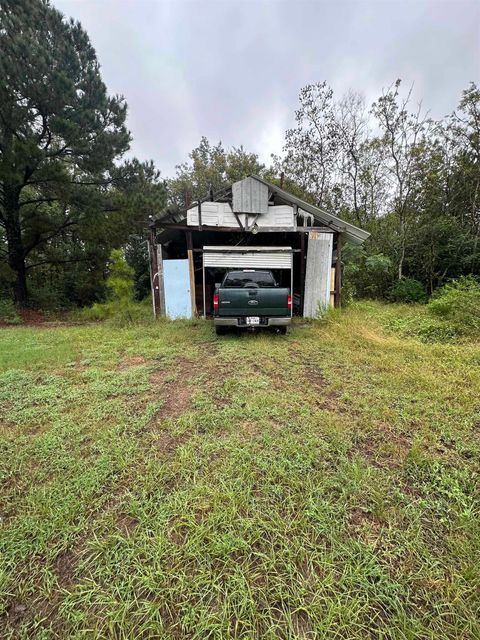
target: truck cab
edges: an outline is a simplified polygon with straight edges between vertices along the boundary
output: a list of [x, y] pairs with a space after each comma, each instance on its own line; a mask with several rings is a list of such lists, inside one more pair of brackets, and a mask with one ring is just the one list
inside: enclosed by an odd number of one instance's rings
[[213, 302], [214, 314], [214, 323], [217, 334], [224, 334], [231, 327], [251, 330], [271, 327], [282, 333], [286, 333], [287, 327], [291, 323], [292, 315], [292, 300], [290, 288], [279, 287], [271, 270], [262, 269], [228, 270], [220, 284], [216, 285]]

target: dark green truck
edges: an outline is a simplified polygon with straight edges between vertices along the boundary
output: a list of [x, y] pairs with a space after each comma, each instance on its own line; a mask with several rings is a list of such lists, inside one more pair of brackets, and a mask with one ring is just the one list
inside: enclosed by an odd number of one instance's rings
[[287, 327], [291, 323], [292, 315], [292, 301], [290, 289], [279, 287], [271, 271], [256, 269], [231, 270], [226, 273], [220, 285], [216, 286], [213, 303], [214, 311], [214, 323], [217, 334], [224, 334], [231, 327], [246, 329], [255, 329], [273, 327], [281, 333], [286, 333]]

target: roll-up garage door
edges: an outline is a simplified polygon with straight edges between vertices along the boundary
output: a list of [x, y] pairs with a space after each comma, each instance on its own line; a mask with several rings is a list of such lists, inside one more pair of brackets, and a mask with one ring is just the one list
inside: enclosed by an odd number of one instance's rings
[[292, 247], [231, 247], [205, 246], [203, 249], [204, 267], [231, 268], [247, 268], [288, 269], [292, 269]]

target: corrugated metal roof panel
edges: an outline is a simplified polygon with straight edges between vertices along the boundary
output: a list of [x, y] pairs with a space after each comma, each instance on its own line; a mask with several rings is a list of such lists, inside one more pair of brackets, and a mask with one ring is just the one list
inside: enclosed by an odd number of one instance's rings
[[304, 211], [310, 213], [316, 220], [338, 232], [344, 233], [346, 238], [354, 243], [363, 243], [371, 234], [321, 209], [310, 204], [257, 176], [250, 176], [268, 187], [273, 192], [277, 194], [284, 200], [289, 203], [294, 204]]

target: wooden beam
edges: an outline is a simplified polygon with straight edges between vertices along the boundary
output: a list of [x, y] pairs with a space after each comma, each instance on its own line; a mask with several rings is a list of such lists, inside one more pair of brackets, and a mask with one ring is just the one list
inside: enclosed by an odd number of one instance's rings
[[195, 276], [193, 256], [193, 247], [192, 234], [191, 230], [186, 232], [187, 252], [189, 268], [190, 284], [191, 307], [192, 309], [192, 317], [197, 317], [196, 300]]
[[336, 308], [341, 307], [341, 298], [342, 276], [342, 264], [341, 260], [342, 256], [342, 237], [340, 233], [336, 234], [337, 248], [337, 258], [335, 266], [335, 294], [334, 299]]
[[165, 289], [164, 284], [164, 275], [163, 262], [162, 245], [158, 243], [156, 247], [157, 259], [157, 280], [158, 290], [159, 312], [161, 316], [165, 316], [166, 314]]
[[240, 231], [245, 231], [245, 229], [240, 219], [238, 214], [235, 212], [233, 212], [239, 227], [242, 230]]
[[300, 268], [299, 272], [300, 276], [300, 313], [303, 318], [303, 310], [305, 290], [305, 258], [306, 260], [305, 251], [305, 233], [301, 233], [300, 238]]
[[161, 313], [161, 306], [158, 273], [158, 258], [155, 228], [153, 224], [150, 230], [150, 232], [148, 243], [150, 278], [152, 298], [154, 318], [160, 317]]
[[[283, 251], [285, 253], [298, 253], [302, 250], [294, 248]], [[209, 253], [206, 251], [202, 248], [193, 248], [193, 253]], [[247, 252], [249, 251], [249, 245], [236, 245], [243, 249]], [[222, 250], [222, 253], [232, 253], [234, 254], [239, 252], [233, 249], [230, 251], [226, 250]], [[209, 252], [215, 252], [215, 249], [213, 249]], [[275, 253], [282, 253], [279, 251], [275, 251]], [[268, 246], [266, 250], [268, 253]], [[273, 246], [272, 249], [276, 249]], [[251, 246], [250, 249], [251, 251]]]
[[[202, 225], [202, 227], [183, 224], [159, 223], [157, 221], [156, 226], [160, 229], [169, 229], [187, 231], [224, 232], [235, 233], [241, 232], [238, 227], [226, 227]], [[316, 231], [322, 233], [337, 233], [329, 227], [307, 227], [258, 227], [258, 233], [303, 233], [311, 231]]]

